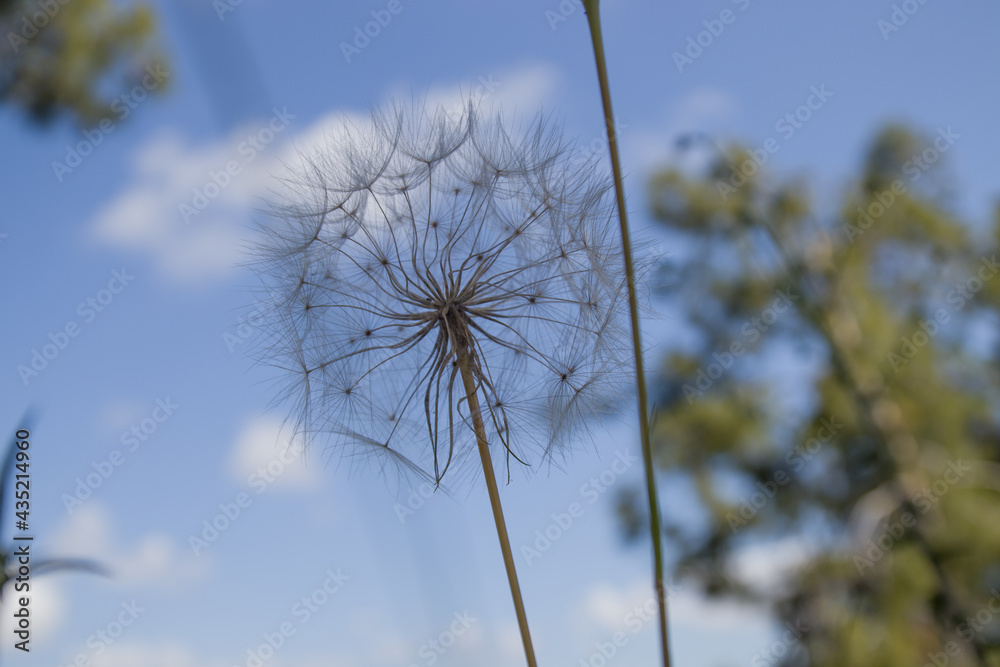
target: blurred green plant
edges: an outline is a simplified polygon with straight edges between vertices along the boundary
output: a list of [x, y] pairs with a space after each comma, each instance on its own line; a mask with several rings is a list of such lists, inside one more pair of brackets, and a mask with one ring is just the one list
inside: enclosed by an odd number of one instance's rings
[[[63, 112], [72, 115], [81, 126], [93, 126], [105, 118], [116, 120], [122, 115], [115, 102], [148, 76], [148, 70], [163, 66], [165, 61], [155, 45], [156, 21], [152, 8], [146, 3], [135, 3], [125, 7], [107, 0], [0, 0], [0, 101], [22, 108], [34, 122], [45, 125]], [[157, 85], [156, 92], [166, 87]]]
[[[652, 214], [675, 237], [678, 260], [664, 272], [692, 334], [665, 360], [654, 398], [660, 407], [653, 436], [657, 464], [676, 488], [690, 488], [693, 505], [665, 513], [663, 530], [678, 550], [677, 575], [699, 583], [707, 593], [769, 604], [780, 621], [807, 628], [791, 649], [767, 664], [828, 666], [1000, 664], [1000, 372], [999, 214], [990, 231], [963, 224], [953, 210], [951, 187], [940, 164], [958, 137], [948, 127], [924, 138], [900, 126], [881, 131], [867, 152], [860, 176], [828, 205], [817, 205], [801, 181], [778, 181], [764, 174], [765, 150], [715, 150], [704, 169], [666, 168], [651, 181]], [[633, 489], [618, 498], [623, 530], [632, 539], [645, 535], [642, 490]], [[751, 547], [765, 555], [766, 569], [748, 559]]]

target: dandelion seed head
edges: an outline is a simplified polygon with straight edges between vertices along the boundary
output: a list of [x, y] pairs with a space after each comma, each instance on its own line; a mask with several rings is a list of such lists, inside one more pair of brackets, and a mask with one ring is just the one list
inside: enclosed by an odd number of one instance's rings
[[491, 451], [528, 466], [561, 455], [588, 434], [587, 425], [630, 380], [630, 346], [625, 283], [609, 180], [592, 163], [582, 164], [557, 130], [542, 118], [515, 133], [496, 116], [483, 116], [471, 102], [459, 112], [399, 105], [373, 113], [370, 127], [356, 127], [309, 155], [286, 181], [287, 191], [271, 205], [255, 264], [272, 310], [265, 359], [281, 368], [289, 381], [282, 396], [294, 400], [297, 430], [342, 454], [419, 475], [435, 484], [462, 467], [477, 447], [459, 360], [465, 359], [475, 385]]

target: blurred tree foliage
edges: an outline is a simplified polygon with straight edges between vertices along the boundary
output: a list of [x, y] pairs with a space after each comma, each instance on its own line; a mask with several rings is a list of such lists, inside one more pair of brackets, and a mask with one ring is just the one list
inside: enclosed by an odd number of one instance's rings
[[156, 30], [155, 18], [151, 7], [142, 2], [125, 7], [109, 0], [0, 0], [0, 100], [24, 109], [34, 121], [44, 125], [63, 112], [73, 115], [81, 126], [91, 126], [106, 118], [116, 120], [122, 116], [123, 105], [114, 103], [145, 79], [150, 68], [162, 67], [164, 61], [153, 44]]
[[[816, 205], [800, 181], [777, 182], [764, 174], [765, 150], [715, 152], [704, 170], [665, 169], [650, 184], [654, 216], [676, 237], [679, 260], [670, 268], [671, 294], [693, 333], [665, 360], [657, 393], [656, 458], [665, 476], [665, 498], [689, 491], [696, 509], [692, 515], [665, 505], [667, 544], [678, 549], [677, 576], [699, 582], [708, 593], [768, 603], [782, 621], [808, 628], [793, 649], [756, 664], [839, 666], [1000, 665], [1000, 378], [998, 374], [1000, 303], [1000, 217], [982, 234], [956, 219], [941, 162], [957, 137], [946, 128], [922, 138], [900, 126], [880, 132], [867, 152], [860, 177], [828, 204]], [[621, 523], [632, 538], [642, 535], [642, 494], [633, 490], [620, 496]]]

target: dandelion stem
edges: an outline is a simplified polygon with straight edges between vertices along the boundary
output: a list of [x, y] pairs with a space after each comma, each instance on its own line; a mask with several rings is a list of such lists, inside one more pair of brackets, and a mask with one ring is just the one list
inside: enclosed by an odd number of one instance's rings
[[529, 667], [537, 667], [528, 625], [500, 500], [498, 488], [486, 437], [486, 432], [477, 394], [476, 382], [471, 369], [469, 351], [463, 348], [458, 350], [458, 365], [461, 373], [481, 459], [500, 544], [526, 656]]
[[659, 626], [664, 667], [670, 667], [666, 595], [663, 573], [663, 562], [660, 518], [651, 447], [647, 395], [640, 335], [634, 268], [620, 162], [599, 14], [599, 0], [583, 0], [592, 39], [604, 113], [617, 200], [624, 261], [626, 270], [634, 349], [641, 442], [649, 507], [649, 517], [654, 556], [654, 575], [656, 594], [660, 612]]

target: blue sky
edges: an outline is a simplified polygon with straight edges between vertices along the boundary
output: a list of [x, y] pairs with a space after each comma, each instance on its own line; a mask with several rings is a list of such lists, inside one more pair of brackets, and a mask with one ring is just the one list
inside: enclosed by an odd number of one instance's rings
[[[0, 425], [12, 431], [29, 405], [36, 411], [32, 448], [32, 524], [38, 555], [90, 556], [113, 566], [114, 580], [63, 574], [37, 580], [32, 654], [10, 651], [9, 624], [3, 626], [3, 661], [27, 665], [70, 665], [82, 655], [102, 667], [142, 664], [175, 667], [244, 665], [270, 634], [292, 627], [267, 665], [428, 665], [523, 665], [486, 493], [477, 489], [453, 499], [436, 494], [401, 522], [395, 503], [407, 503], [409, 491], [364, 465], [352, 467], [312, 451], [304, 463], [280, 461], [282, 407], [272, 405], [273, 372], [254, 366], [245, 353], [261, 333], [240, 323], [251, 312], [253, 276], [237, 266], [252, 232], [251, 215], [285, 162], [342, 120], [399, 95], [451, 100], [471, 91], [528, 117], [541, 108], [562, 120], [567, 134], [600, 151], [603, 127], [585, 16], [576, 2], [461, 3], [400, 0], [388, 23], [356, 53], [342, 46], [390, 7], [389, 1], [341, 3], [245, 0], [220, 17], [210, 2], [156, 2], [170, 64], [167, 94], [136, 101], [124, 123], [89, 139], [67, 121], [39, 132], [10, 107], [0, 112], [6, 206], [0, 225], [0, 266], [7, 318], [0, 337]], [[781, 3], [746, 0], [692, 3], [604, 0], [604, 28], [631, 208], [638, 228], [647, 227], [644, 184], [655, 168], [677, 158], [672, 145], [683, 132], [703, 132], [719, 144], [737, 138], [754, 148], [778, 141], [768, 166], [836, 190], [856, 168], [866, 141], [886, 121], [903, 121], [929, 134], [949, 126], [959, 137], [946, 156], [962, 210], [972, 221], [987, 221], [995, 198], [996, 91], [987, 78], [1000, 53], [993, 32], [1000, 9], [988, 0], [896, 2], [898, 30], [886, 31], [895, 4], [881, 0]], [[647, 548], [622, 546], [614, 525], [613, 492], [641, 475], [633, 464], [538, 558], [518, 563], [540, 664], [577, 664], [620, 630], [630, 639], [610, 664], [655, 664], [654, 623], [636, 623], [636, 612], [650, 597]], [[535, 540], [620, 454], [638, 452], [628, 413], [563, 469], [514, 478], [502, 491], [514, 550]], [[745, 665], [774, 641], [776, 628], [756, 609], [704, 601], [683, 583], [671, 596], [673, 641], [679, 666]], [[740, 564], [755, 581], [771, 581], [803, 548], [792, 541], [748, 551]], [[241, 171], [189, 221], [182, 212], [230, 160]], [[209, 523], [241, 501], [240, 516], [196, 554], [189, 541]], [[680, 341], [684, 323], [660, 317], [646, 327], [653, 351]], [[111, 475], [69, 512], [64, 498], [114, 455]], [[776, 125], [812, 96], [815, 86], [830, 94], [791, 135]], [[51, 336], [65, 344], [35, 377], [18, 373]], [[133, 602], [142, 610], [110, 645], [95, 633], [108, 630]], [[95, 145], [70, 172], [52, 167], [82, 142]], [[427, 647], [452, 627], [462, 632], [442, 655]], [[691, 511], [681, 493], [665, 490], [666, 512]], [[243, 143], [269, 125], [275, 138], [250, 150]], [[270, 464], [276, 473], [265, 485], [251, 475]], [[303, 614], [302, 597], [312, 598], [315, 609]]]

